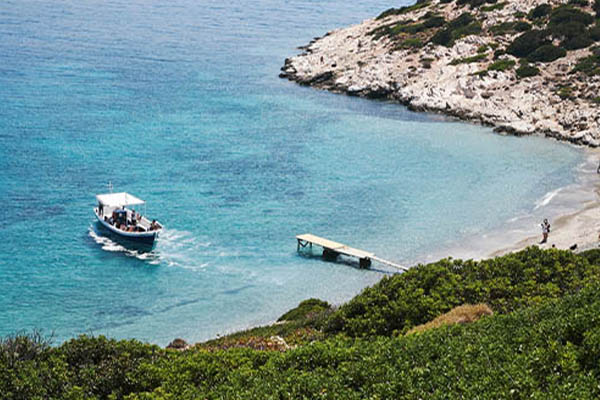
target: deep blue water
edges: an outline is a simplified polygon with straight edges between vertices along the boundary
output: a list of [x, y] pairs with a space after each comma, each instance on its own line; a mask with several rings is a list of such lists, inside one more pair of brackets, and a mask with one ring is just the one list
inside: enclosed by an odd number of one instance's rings
[[[297, 255], [294, 235], [310, 232], [375, 252], [383, 257], [410, 264], [434, 248], [457, 245], [464, 238], [497, 228], [512, 216], [528, 212], [545, 193], [570, 183], [583, 156], [578, 150], [544, 139], [502, 137], [481, 126], [452, 122], [439, 116], [411, 113], [399, 105], [330, 94], [299, 86], [276, 77], [285, 57], [298, 53], [297, 47], [334, 28], [359, 22], [399, 3], [379, 0], [357, 2], [294, 0], [284, 2], [243, 0], [226, 4], [220, 1], [18, 1], [0, 3], [0, 311], [0, 336], [33, 327], [54, 333], [59, 342], [80, 333], [104, 334], [119, 338], [133, 337], [165, 345], [176, 336], [194, 341], [273, 320], [303, 299], [316, 296], [339, 304], [382, 277], [381, 266], [369, 271]], [[167, 230], [153, 254], [138, 254], [97, 235], [93, 227], [94, 194], [105, 192], [109, 180], [117, 190], [130, 192], [148, 200], [148, 214], [165, 224]]]

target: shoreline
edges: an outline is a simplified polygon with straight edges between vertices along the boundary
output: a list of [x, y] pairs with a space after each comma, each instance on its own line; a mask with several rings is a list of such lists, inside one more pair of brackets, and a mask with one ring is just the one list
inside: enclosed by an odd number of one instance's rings
[[[503, 225], [483, 234], [477, 234], [461, 239], [469, 245], [456, 244], [433, 252], [424, 256], [420, 263], [429, 263], [445, 257], [479, 260], [496, 257], [522, 250], [529, 246], [538, 246], [543, 249], [550, 249], [553, 245], [558, 249], [566, 250], [577, 243], [576, 252], [598, 247], [600, 243], [599, 237], [600, 229], [600, 176], [596, 171], [600, 154], [600, 149], [583, 148], [584, 160], [577, 168], [574, 182], [547, 193], [534, 204], [530, 213], [513, 217]], [[543, 218], [548, 218], [552, 227], [547, 243], [541, 245], [541, 231], [540, 224]]]
[[[470, 7], [466, 4], [446, 3], [434, 0], [419, 2], [412, 6], [388, 10], [379, 16], [355, 25], [330, 31], [298, 49], [301, 53], [285, 60], [279, 76], [302, 85], [352, 96], [395, 101], [414, 111], [432, 112], [491, 127], [498, 133], [514, 135], [538, 135], [592, 148], [600, 146], [600, 98], [596, 96], [600, 88], [600, 75], [588, 75], [576, 71], [582, 61], [594, 54], [594, 46], [570, 50], [555, 60], [535, 62], [511, 54], [510, 45], [520, 36], [522, 31], [497, 32], [498, 27], [516, 23], [526, 24], [529, 33], [536, 32], [535, 21], [514, 15], [526, 15], [541, 1], [521, 2], [511, 0], [498, 7]], [[449, 43], [435, 45], [433, 39], [461, 17], [468, 15], [476, 32], [461, 36]], [[528, 75], [521, 75], [519, 64], [536, 72]], [[444, 20], [440, 27], [426, 18]], [[564, 2], [556, 0], [549, 3], [557, 7]], [[433, 28], [422, 28], [426, 22], [431, 22]]]

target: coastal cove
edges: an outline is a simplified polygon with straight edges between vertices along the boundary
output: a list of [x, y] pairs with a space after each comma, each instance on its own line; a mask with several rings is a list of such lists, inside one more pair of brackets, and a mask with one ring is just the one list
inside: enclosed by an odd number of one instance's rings
[[[381, 1], [315, 3], [310, 1], [221, 3], [214, 1], [55, 3], [29, 0], [2, 3], [0, 26], [0, 166], [0, 217], [0, 336], [35, 328], [54, 333], [58, 344], [81, 333], [139, 339], [164, 346], [177, 336], [193, 342], [271, 322], [306, 298], [316, 297], [339, 305], [392, 272], [378, 265], [367, 271], [342, 263], [325, 263], [318, 257], [303, 257], [296, 254], [295, 234], [310, 232], [359, 247], [408, 265], [448, 255], [479, 257], [514, 246], [538, 233], [539, 218], [573, 214], [597, 200], [593, 187], [597, 153], [536, 136], [518, 137], [498, 135], [488, 128], [433, 114], [412, 112], [397, 103], [342, 96], [299, 86], [277, 77], [283, 60], [314, 37], [335, 28], [355, 24], [399, 4]], [[132, 192], [148, 201], [148, 216], [164, 223], [165, 233], [152, 253], [133, 252], [99, 234], [93, 222], [94, 194], [104, 193], [110, 180], [118, 191]], [[465, 250], [464, 243], [491, 233], [500, 238], [488, 246]], [[512, 230], [509, 238], [503, 237], [508, 220]]]

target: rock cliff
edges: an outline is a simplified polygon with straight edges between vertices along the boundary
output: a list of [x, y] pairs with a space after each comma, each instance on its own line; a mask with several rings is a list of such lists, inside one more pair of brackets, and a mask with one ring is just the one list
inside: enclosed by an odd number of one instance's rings
[[528, 0], [496, 2], [492, 0], [422, 0], [412, 6], [389, 10], [358, 25], [332, 31], [301, 48], [302, 53], [286, 60], [280, 76], [302, 84], [358, 96], [396, 100], [412, 109], [434, 111], [493, 126], [499, 131], [514, 134], [540, 134], [571, 142], [595, 147], [600, 145], [600, 19], [600, 0], [590, 3], [586, 0], [570, 0], [569, 4], [559, 1]]

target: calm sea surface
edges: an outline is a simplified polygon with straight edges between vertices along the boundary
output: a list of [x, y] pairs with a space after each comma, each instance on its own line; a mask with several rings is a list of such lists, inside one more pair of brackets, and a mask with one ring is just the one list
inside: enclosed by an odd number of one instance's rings
[[[412, 264], [428, 252], [498, 227], [515, 215], [526, 213], [547, 193], [571, 182], [584, 155], [575, 149], [544, 139], [502, 137], [483, 127], [447, 121], [438, 116], [412, 113], [398, 105], [335, 95], [295, 85], [276, 77], [285, 57], [298, 53], [297, 47], [334, 28], [359, 22], [399, 3], [379, 0], [353, 2], [296, 0], [282, 1], [50, 1], [8, 0], [0, 3], [0, 335], [36, 328], [55, 333], [58, 342], [81, 333], [104, 334], [118, 338], [133, 337], [164, 345], [177, 336], [193, 341], [271, 321], [305, 298], [318, 297], [340, 304], [383, 276], [384, 268], [367, 271], [297, 255], [294, 235], [309, 232], [375, 252], [382, 257]], [[165, 224], [167, 230], [153, 254], [133, 252], [99, 235], [93, 222], [94, 195], [106, 192], [110, 180], [118, 191], [127, 191], [148, 200], [147, 213]]]

